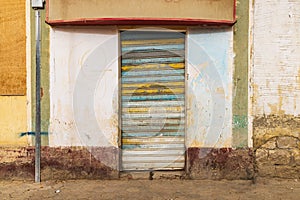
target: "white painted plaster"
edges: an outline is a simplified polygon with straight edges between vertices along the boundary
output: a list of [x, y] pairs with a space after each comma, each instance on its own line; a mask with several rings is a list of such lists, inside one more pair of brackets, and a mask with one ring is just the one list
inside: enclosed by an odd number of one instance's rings
[[49, 142], [50, 146], [113, 146], [117, 147], [118, 125], [118, 97], [117, 93], [118, 85], [118, 38], [117, 29], [113, 27], [107, 28], [80, 27], [78, 28], [52, 28], [50, 32], [50, 115]]
[[[118, 146], [118, 60], [118, 38], [117, 29], [113, 28], [105, 29], [81, 27], [83, 28], [53, 28], [50, 32], [50, 127], [49, 142], [51, 146]], [[187, 83], [187, 124], [186, 143], [187, 147], [231, 147], [232, 133], [232, 97], [233, 35], [232, 28], [219, 29], [192, 29], [188, 31], [187, 42], [187, 72], [189, 76]]]
[[187, 147], [231, 147], [232, 133], [232, 88], [233, 44], [233, 33], [232, 28], [219, 29], [191, 29], [188, 31], [187, 44], [188, 81], [187, 96], [187, 139], [186, 143]]
[[254, 38], [253, 77], [253, 81], [252, 86], [253, 90], [253, 115], [274, 114], [281, 114], [300, 115], [300, 27], [300, 1], [296, 0], [255, 0], [254, 9], [254, 25], [253, 34]]

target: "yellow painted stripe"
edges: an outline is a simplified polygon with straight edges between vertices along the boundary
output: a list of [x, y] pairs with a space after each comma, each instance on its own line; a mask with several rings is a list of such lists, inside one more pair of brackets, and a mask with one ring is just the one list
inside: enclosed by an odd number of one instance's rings
[[144, 83], [128, 84], [126, 83], [122, 84], [122, 87], [125, 88], [136, 88], [134, 89], [141, 88], [149, 88], [154, 85], [161, 85], [167, 87], [178, 87], [182, 86], [182, 87], [184, 86], [184, 82], [171, 82], [167, 83], [159, 83], [161, 84], [155, 83]]
[[124, 108], [121, 110], [125, 113], [150, 113], [151, 111], [160, 110], [168, 112], [182, 112], [184, 108], [179, 106], [175, 107], [168, 107], [158, 108], [160, 107], [153, 109], [155, 108], [148, 107], [132, 108]]
[[126, 90], [122, 90], [122, 93], [123, 95], [128, 94], [140, 94], [138, 93], [146, 94], [161, 93], [176, 94], [180, 94], [184, 93], [184, 88], [179, 88], [171, 89], [167, 88], [169, 89], [140, 89]]
[[145, 65], [129, 66], [122, 66], [122, 71], [137, 70], [138, 70], [145, 69], [143, 70], [150, 69], [172, 69], [170, 68], [177, 69], [184, 69], [185, 65], [184, 63], [173, 63], [171, 64], [151, 64]]
[[184, 44], [184, 38], [180, 38], [176, 39], [168, 39], [152, 40], [125, 40], [121, 42], [123, 46], [127, 46], [142, 45], [156, 45], [173, 44]]

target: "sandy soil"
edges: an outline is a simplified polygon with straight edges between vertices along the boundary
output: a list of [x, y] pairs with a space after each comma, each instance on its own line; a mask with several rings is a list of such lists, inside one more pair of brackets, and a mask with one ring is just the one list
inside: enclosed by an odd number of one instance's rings
[[0, 199], [88, 199], [158, 199], [168, 200], [183, 199], [214, 199], [219, 200], [228, 199], [232, 200], [239, 199], [254, 199], [258, 200], [263, 199], [267, 200], [282, 199], [291, 199], [300, 200], [300, 180], [293, 180], [259, 179], [255, 185], [250, 181], [224, 181], [194, 180], [110, 180], [112, 181], [88, 180], [60, 181], [46, 181], [39, 184], [26, 181], [0, 181]]

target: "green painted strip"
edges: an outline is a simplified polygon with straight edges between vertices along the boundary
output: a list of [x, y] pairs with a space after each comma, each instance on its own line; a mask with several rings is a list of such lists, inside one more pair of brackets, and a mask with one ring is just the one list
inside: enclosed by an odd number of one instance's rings
[[233, 127], [236, 128], [241, 129], [241, 128], [243, 129], [248, 127], [248, 117], [246, 116], [233, 115]]
[[249, 70], [248, 62], [249, 48], [248, 44], [249, 32], [249, 0], [239, 1], [237, 5], [237, 22], [234, 26], [234, 41], [233, 46], [235, 55], [234, 64], [235, 67], [233, 76], [234, 88], [233, 107], [233, 138], [232, 143], [233, 147], [248, 147], [248, 127], [247, 123], [248, 109], [248, 68]]

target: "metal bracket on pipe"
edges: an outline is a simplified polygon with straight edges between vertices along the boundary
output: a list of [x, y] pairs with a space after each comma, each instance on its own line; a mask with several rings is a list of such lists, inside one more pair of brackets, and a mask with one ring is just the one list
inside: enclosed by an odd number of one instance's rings
[[44, 4], [45, 0], [31, 0], [31, 7], [34, 9], [43, 9], [44, 8]]

